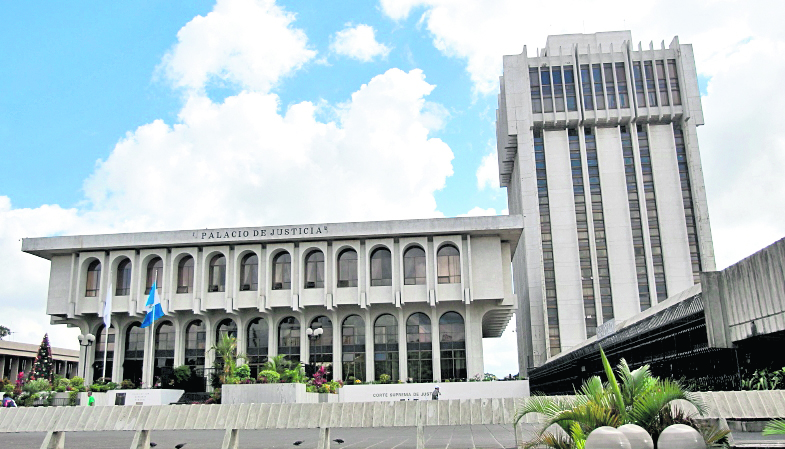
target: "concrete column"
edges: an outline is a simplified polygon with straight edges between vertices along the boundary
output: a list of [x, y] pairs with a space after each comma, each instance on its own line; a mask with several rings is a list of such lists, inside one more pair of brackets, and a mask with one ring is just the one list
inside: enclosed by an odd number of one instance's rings
[[308, 363], [308, 352], [309, 344], [306, 332], [307, 323], [305, 321], [305, 315], [302, 311], [298, 313], [295, 313], [296, 318], [300, 321], [300, 360], [304, 363]]
[[[9, 380], [15, 382], [18, 376], [19, 368], [19, 357], [15, 356], [11, 356], [11, 360]], [[80, 360], [81, 362], [81, 357]]]
[[399, 308], [397, 313], [398, 323], [398, 337], [399, 367], [400, 379], [404, 381], [408, 380], [407, 346], [406, 337], [406, 317], [402, 308]]
[[440, 341], [439, 328], [438, 324], [439, 322], [439, 314], [435, 308], [431, 308], [430, 313], [432, 332], [432, 354], [433, 376], [433, 380], [437, 382], [441, 381]]
[[175, 328], [175, 335], [174, 362], [175, 367], [183, 365], [185, 362], [185, 341], [186, 331], [185, 327], [187, 324], [186, 320], [180, 320], [176, 314], [173, 321]]
[[152, 386], [153, 376], [153, 362], [154, 354], [153, 354], [154, 348], [151, 348], [151, 343], [153, 340], [153, 326], [148, 326], [145, 333], [145, 340], [142, 375], [142, 383], [147, 387]]
[[365, 326], [365, 344], [366, 372], [366, 381], [371, 381], [375, 380], [374, 351], [373, 324], [371, 317], [370, 310], [366, 309], [364, 314]]
[[[123, 378], [123, 367], [125, 352], [125, 342], [126, 336], [124, 331], [123, 333], [121, 324], [115, 321], [113, 324], [115, 327], [115, 348], [113, 357], [112, 380], [118, 383], [122, 382]], [[67, 373], [67, 363], [65, 368]]]
[[6, 358], [4, 355], [0, 355], [0, 379], [4, 378], [6, 377], [5, 368], [5, 362]]
[[277, 355], [278, 346], [277, 333], [277, 318], [276, 314], [271, 312], [264, 318], [268, 320], [268, 359]]
[[333, 379], [338, 380], [343, 378], [342, 367], [341, 324], [337, 308], [332, 313], [331, 317], [333, 324]]

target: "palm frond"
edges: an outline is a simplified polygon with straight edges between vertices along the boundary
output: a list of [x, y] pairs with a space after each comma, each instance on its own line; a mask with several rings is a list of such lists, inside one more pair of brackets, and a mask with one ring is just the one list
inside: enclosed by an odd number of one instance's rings
[[622, 422], [627, 422], [626, 415], [626, 410], [621, 392], [617, 380], [603, 349], [600, 346], [600, 353], [603, 366], [606, 375], [608, 379], [610, 394], [612, 396], [614, 405], [618, 410], [621, 415]]
[[574, 449], [573, 441], [567, 434], [560, 434], [558, 435], [547, 431], [540, 434], [532, 440], [527, 442], [522, 445], [522, 449], [529, 449], [543, 447], [543, 446], [555, 449]]
[[562, 411], [569, 409], [575, 405], [575, 400], [569, 397], [559, 398], [555, 398], [544, 396], [530, 396], [525, 402], [516, 412], [514, 423], [516, 424], [526, 415], [532, 413], [536, 413], [544, 415], [547, 421]]
[[600, 404], [589, 402], [589, 403], [566, 410], [560, 413], [547, 422], [546, 426], [553, 424], [557, 424], [570, 430], [574, 422], [579, 424], [583, 432], [587, 435], [593, 430], [599, 427], [606, 426], [618, 427], [619, 425], [623, 424], [617, 411]]
[[592, 376], [583, 383], [579, 391], [576, 395], [579, 394], [586, 397], [586, 399], [591, 401], [600, 402], [604, 396], [605, 397], [607, 393], [602, 382], [599, 376]]
[[[685, 391], [677, 382], [666, 379], [660, 380], [645, 394], [636, 397], [630, 409], [629, 414], [630, 420], [647, 429], [657, 419], [659, 415], [666, 407], [670, 407], [671, 402], [678, 399], [683, 399], [692, 403], [694, 396]], [[696, 409], [701, 410], [696, 404]]]
[[785, 434], [785, 420], [771, 420], [766, 426], [763, 431], [763, 435], [781, 435]]

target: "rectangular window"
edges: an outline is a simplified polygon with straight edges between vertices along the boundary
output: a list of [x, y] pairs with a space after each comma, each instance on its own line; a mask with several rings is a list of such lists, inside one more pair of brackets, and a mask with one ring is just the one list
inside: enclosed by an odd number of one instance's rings
[[654, 75], [654, 71], [652, 61], [644, 61], [644, 69], [646, 84], [646, 90], [648, 94], [648, 105], [651, 107], [658, 105], [657, 100], [656, 81]]
[[603, 89], [602, 73], [600, 64], [592, 64], [592, 75], [593, 79], [594, 93], [596, 101], [596, 108], [599, 110], [605, 110], [605, 99]]
[[577, 111], [576, 89], [574, 77], [573, 70], [571, 66], [564, 66], [564, 81], [566, 93], [567, 109], [569, 111]]
[[675, 58], [668, 61], [668, 76], [670, 80], [671, 89], [671, 93], [674, 105], [682, 105], [679, 84], [679, 80]]
[[564, 112], [565, 108], [563, 87], [561, 67], [552, 67], [553, 95], [554, 93], [555, 111], [558, 112]]
[[580, 72], [581, 81], [584, 107], [587, 110], [594, 110], [591, 88], [591, 82], [589, 69], [589, 65], [581, 65]]
[[644, 88], [643, 77], [640, 62], [637, 61], [633, 63], [633, 69], [634, 81], [636, 96], [637, 103], [638, 107], [647, 107], [646, 98]]
[[660, 105], [666, 106], [670, 104], [668, 97], [668, 87], [666, 78], [665, 73], [665, 65], [664, 61], [658, 60], [656, 63], [656, 68], [658, 88], [660, 95]]
[[629, 104], [627, 84], [625, 68], [624, 67], [624, 63], [616, 63], [615, 67], [616, 71], [616, 80], [618, 88], [619, 102], [619, 107], [623, 109], [625, 108], [629, 108]]
[[615, 109], [617, 108], [614, 78], [614, 71], [613, 64], [605, 63], [603, 66], [605, 81], [608, 109]]
[[546, 69], [540, 73], [541, 77], [542, 96], [543, 100], [543, 112], [553, 112], [552, 91], [550, 72]]
[[529, 68], [530, 87], [532, 106], [532, 113], [542, 113], [542, 99], [540, 89], [540, 82], [539, 73], [537, 68]]

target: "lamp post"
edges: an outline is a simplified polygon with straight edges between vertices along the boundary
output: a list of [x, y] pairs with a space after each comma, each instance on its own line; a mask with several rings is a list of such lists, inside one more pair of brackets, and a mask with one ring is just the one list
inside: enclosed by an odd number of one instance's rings
[[[306, 330], [306, 336], [308, 337], [310, 344], [309, 346], [315, 344], [315, 343], [320, 337], [324, 333], [324, 329], [320, 326], [315, 328], [308, 327]], [[313, 356], [312, 352], [309, 347], [309, 363], [315, 371], [315, 366], [313, 362]]]
[[84, 348], [84, 358], [83, 379], [86, 378], [87, 361], [88, 355], [87, 349], [92, 345], [95, 340], [95, 336], [89, 333], [85, 335], [83, 334], [78, 335], [79, 345]]

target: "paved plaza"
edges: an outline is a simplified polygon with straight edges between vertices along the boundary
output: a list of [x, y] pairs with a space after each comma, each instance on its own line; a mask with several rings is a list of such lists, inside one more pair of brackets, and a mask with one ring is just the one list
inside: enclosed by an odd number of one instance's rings
[[[439, 426], [425, 427], [425, 448], [456, 449], [466, 449], [470, 448], [487, 449], [516, 448], [512, 425], [469, 425], [463, 426]], [[412, 449], [416, 447], [416, 428], [399, 427], [395, 428], [331, 428], [331, 439], [344, 439], [344, 444], [331, 443], [331, 448], [380, 448]], [[240, 432], [240, 449], [272, 449], [291, 448], [312, 449], [317, 447], [318, 429], [287, 429], [283, 430], [246, 430]], [[187, 443], [184, 449], [216, 449], [221, 447], [224, 431], [193, 430], [189, 431], [154, 431], [151, 435], [151, 441], [157, 443], [156, 449], [173, 448], [180, 443]], [[110, 432], [70, 432], [66, 434], [65, 448], [116, 449], [129, 449], [134, 433], [129, 431]], [[38, 448], [45, 437], [45, 433], [8, 433], [2, 435], [2, 449]], [[524, 437], [530, 436], [534, 426], [525, 425]], [[297, 441], [304, 441], [298, 446], [293, 445]]]

